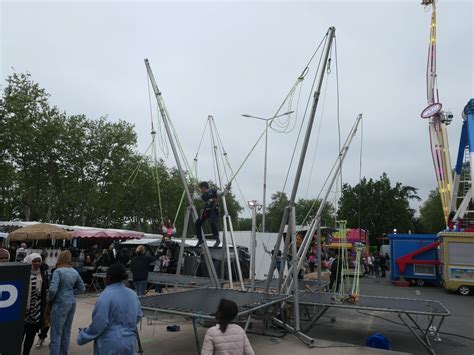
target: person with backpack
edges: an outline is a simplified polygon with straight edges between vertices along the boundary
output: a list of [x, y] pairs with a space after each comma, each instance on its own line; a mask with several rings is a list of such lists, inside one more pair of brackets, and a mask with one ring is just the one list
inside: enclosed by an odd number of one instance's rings
[[244, 330], [238, 325], [232, 323], [238, 313], [238, 307], [235, 302], [225, 299], [221, 299], [215, 316], [218, 324], [208, 329], [206, 333], [202, 348], [201, 355], [222, 355], [226, 354], [239, 355], [253, 355], [255, 354], [246, 334]]

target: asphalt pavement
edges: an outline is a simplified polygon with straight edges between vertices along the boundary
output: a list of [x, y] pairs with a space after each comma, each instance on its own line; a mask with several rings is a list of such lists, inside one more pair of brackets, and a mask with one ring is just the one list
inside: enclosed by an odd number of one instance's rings
[[[447, 291], [440, 287], [429, 286], [415, 287], [398, 287], [393, 285], [388, 278], [360, 278], [360, 294], [365, 295], [435, 300], [439, 301], [451, 312], [451, 316], [447, 317], [441, 328], [441, 342], [433, 343], [437, 354], [474, 355], [474, 296], [462, 296]], [[358, 312], [353, 310], [331, 309], [326, 314], [308, 334], [317, 339], [323, 339], [327, 341], [337, 341], [362, 346], [365, 342], [366, 337], [376, 332], [380, 332], [391, 341], [392, 350], [416, 354], [427, 354], [427, 352], [406, 327], [394, 323], [401, 323], [396, 315], [365, 312]], [[425, 324], [428, 320], [423, 316], [418, 316], [416, 320]], [[470, 340], [463, 337], [471, 338]]]
[[[378, 331], [391, 340], [393, 354], [398, 353], [427, 354], [426, 350], [406, 328], [397, 324], [401, 321], [394, 314], [363, 314], [353, 310], [331, 309], [309, 333], [316, 341], [316, 348], [310, 349], [293, 336], [288, 335], [280, 339], [250, 334], [249, 338], [257, 354], [326, 354], [330, 355], [357, 354], [380, 354], [385, 352], [365, 347], [365, 338]], [[360, 278], [360, 293], [367, 295], [438, 300], [453, 314], [447, 318], [442, 328], [441, 341], [433, 344], [437, 354], [462, 355], [474, 355], [474, 341], [459, 337], [459, 335], [474, 339], [474, 296], [467, 297], [447, 292], [443, 288], [430, 286], [402, 288], [392, 285], [388, 279], [376, 278]], [[178, 317], [161, 315], [158, 320], [149, 325], [144, 319], [140, 327], [140, 334], [145, 354], [197, 354], [191, 321]], [[72, 329], [72, 336], [69, 354], [73, 355], [80, 354], [92, 354], [92, 343], [79, 347], [76, 342], [78, 328], [87, 326], [90, 322], [91, 315], [96, 299], [96, 293], [78, 296], [78, 303]], [[178, 324], [182, 327], [180, 332], [172, 333], [166, 331], [166, 325]], [[49, 336], [43, 349], [32, 350], [31, 354], [49, 354], [47, 346], [49, 342]], [[206, 329], [202, 327], [198, 329], [200, 341], [203, 339]], [[422, 316], [418, 316], [418, 321], [425, 322]], [[380, 315], [386, 319], [375, 317]]]

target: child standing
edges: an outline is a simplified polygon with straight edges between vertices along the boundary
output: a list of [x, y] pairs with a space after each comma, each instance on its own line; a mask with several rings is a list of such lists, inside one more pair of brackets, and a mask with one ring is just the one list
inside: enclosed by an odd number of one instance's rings
[[215, 316], [218, 323], [216, 326], [212, 327], [207, 330], [202, 349], [201, 355], [216, 355], [214, 354], [225, 355], [229, 354], [236, 355], [253, 355], [255, 354], [248, 339], [244, 330], [239, 326], [231, 323], [238, 313], [238, 306], [231, 300], [221, 299]]

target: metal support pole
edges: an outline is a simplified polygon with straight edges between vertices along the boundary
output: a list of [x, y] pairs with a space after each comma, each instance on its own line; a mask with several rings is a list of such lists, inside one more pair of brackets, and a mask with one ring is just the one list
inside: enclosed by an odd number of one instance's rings
[[[319, 75], [315, 89], [313, 99], [313, 103], [310, 115], [309, 114], [307, 127], [297, 168], [288, 207], [291, 208], [295, 206], [295, 202], [301, 176], [312, 130], [316, 112], [321, 92], [321, 89], [328, 62], [329, 56], [331, 52], [332, 43], [335, 36], [335, 27], [329, 27], [327, 34], [327, 39], [323, 53]], [[284, 225], [288, 216], [288, 210], [287, 210], [282, 219], [283, 229], [280, 225], [280, 229], [274, 249], [275, 251], [279, 249], [283, 235]], [[273, 255], [268, 275], [272, 275], [275, 267], [275, 261], [276, 255]], [[271, 280], [267, 279], [267, 284], [266, 291]]]
[[[232, 290], [233, 288], [233, 278], [232, 271], [231, 256], [229, 252], [229, 248], [227, 238], [227, 230], [228, 232], [227, 223], [227, 218], [228, 214], [225, 196], [222, 196], [222, 201], [224, 209], [224, 214], [222, 218], [223, 224], [223, 243], [222, 247], [223, 253], [222, 253], [225, 258], [222, 259], [221, 264], [226, 264], [227, 266], [229, 281], [229, 285]], [[213, 123], [213, 117], [209, 114], [208, 120], [211, 142], [212, 146], [213, 158], [215, 162], [219, 187], [222, 188], [222, 182], [219, 163], [218, 154], [218, 149], [216, 141], [214, 135], [212, 123]], [[224, 275], [221, 276], [224, 278]]]
[[251, 252], [250, 258], [250, 270], [251, 290], [254, 291], [255, 289], [255, 273], [256, 245], [256, 213], [257, 209], [256, 202], [255, 200], [253, 206], [251, 206], [252, 214], [252, 221], [251, 240], [251, 244], [250, 248]]
[[[265, 288], [265, 291], [268, 292], [275, 268], [276, 264], [276, 258], [278, 254], [278, 250], [280, 250], [281, 241], [286, 223], [288, 219], [288, 208], [285, 208], [282, 220], [280, 224], [279, 232], [275, 246], [273, 250], [273, 253], [269, 270], [267, 277]], [[283, 259], [283, 255], [282, 254], [281, 264], [281, 268], [282, 270], [285, 266], [286, 260]]]
[[324, 51], [319, 74], [319, 78], [316, 87], [313, 98], [313, 103], [310, 115], [309, 116], [307, 127], [303, 143], [300, 157], [295, 175], [295, 178], [291, 195], [289, 201], [290, 205], [293, 205], [295, 202], [300, 180], [310, 139], [314, 121], [317, 107], [319, 102], [324, 76], [326, 72], [326, 68], [331, 50], [333, 40], [335, 36], [335, 27], [330, 27], [327, 33], [327, 37], [328, 35], [326, 46]]
[[[148, 59], [144, 59], [149, 79], [153, 89], [168, 138], [176, 163], [184, 189], [185, 194], [188, 202], [188, 206], [190, 206], [194, 220], [195, 222], [199, 217], [190, 192], [185, 172], [182, 166], [178, 150], [175, 143], [169, 120], [169, 116], [163, 100], [162, 95], [157, 85], [149, 63]], [[205, 257], [206, 265], [209, 272], [211, 283], [214, 287], [221, 288], [208, 246], [203, 233], [204, 242], [202, 243]]]
[[[228, 212], [227, 204], [225, 194], [222, 197], [222, 202], [224, 213], [224, 230], [223, 234], [227, 237], [227, 231], [229, 234], [234, 252], [235, 257], [235, 261], [237, 268], [237, 274], [241, 285], [241, 289], [245, 291], [245, 287], [241, 269], [239, 257], [238, 250], [233, 237], [233, 227], [231, 217]], [[218, 141], [217, 136], [217, 131], [213, 117], [214, 116], [209, 115], [208, 117], [211, 134], [211, 138], [212, 142], [217, 174], [218, 178], [218, 182], [221, 187], [223, 186], [220, 162], [218, 158], [218, 149], [217, 145]], [[231, 256], [229, 252], [228, 242], [225, 242], [225, 246], [226, 250], [228, 267], [229, 277], [231, 288], [233, 288], [232, 274], [231, 261]]]
[[223, 217], [223, 244], [224, 242], [223, 248], [225, 251], [226, 260], [228, 272], [229, 281], [229, 285], [230, 289], [233, 289], [233, 280], [232, 269], [231, 258], [228, 241], [227, 240], [227, 218], [225, 214]]
[[315, 345], [315, 340], [307, 335], [300, 331], [295, 331], [295, 329], [291, 326], [283, 321], [277, 318], [272, 318], [273, 323], [274, 323], [292, 333], [302, 341], [309, 347], [314, 347]]
[[[226, 262], [223, 261], [228, 259], [227, 258], [226, 248], [222, 246], [222, 253], [220, 267], [221, 279], [225, 280], [225, 270]], [[223, 230], [223, 243], [226, 243], [227, 241], [225, 234]]]
[[322, 279], [322, 245], [321, 230], [321, 226], [320, 219], [318, 219], [317, 224], [317, 247], [318, 267], [318, 281], [319, 291], [321, 291]]
[[[311, 239], [307, 236], [314, 235], [316, 228], [315, 220], [313, 221], [310, 226], [302, 243], [297, 253], [298, 259], [297, 269], [299, 270], [302, 266], [305, 259], [305, 255], [306, 255], [308, 250], [311, 243]], [[287, 286], [290, 290], [293, 286], [294, 279], [293, 276], [293, 266], [291, 266], [287, 276], [283, 283], [283, 288]]]
[[174, 285], [174, 289], [175, 293], [177, 289], [178, 277], [180, 276], [182, 264], [183, 264], [183, 257], [186, 238], [188, 225], [191, 212], [191, 210], [189, 206], [188, 206], [185, 213], [184, 223], [183, 228], [181, 240], [177, 266], [176, 275], [177, 277]]
[[281, 265], [277, 282], [277, 292], [280, 293], [284, 274], [286, 267], [290, 268], [291, 267], [287, 265], [288, 263], [287, 262], [291, 240], [291, 232], [292, 234], [291, 227], [292, 227], [289, 221], [290, 216], [291, 212], [291, 207], [287, 206], [286, 210], [288, 211], [288, 226], [286, 234], [286, 237], [283, 250], [281, 262]]
[[236, 262], [238, 276], [241, 284], [241, 290], [245, 291], [245, 287], [240, 262], [238, 250], [237, 246], [233, 237], [234, 233], [232, 220], [230, 215], [227, 215], [228, 220], [228, 224], [230, 233], [231, 243], [233, 247], [235, 258], [235, 264]]
[[262, 205], [263, 203], [262, 212], [262, 231], [266, 233], [266, 200], [267, 178], [267, 166], [268, 138], [268, 120], [264, 123], [266, 124], [265, 137], [264, 169], [264, 175], [263, 194], [263, 198]]
[[199, 355], [201, 352], [201, 345], [199, 339], [197, 327], [198, 320], [194, 318], [193, 318], [192, 322], [193, 324], [193, 328], [195, 337], [195, 341], [197, 350], [197, 354]]
[[[331, 170], [332, 174], [330, 178], [320, 205], [305, 237], [302, 245], [300, 248], [300, 258], [298, 267], [300, 268], [304, 260], [303, 256], [307, 253], [310, 243], [312, 237], [316, 231], [317, 228], [320, 228], [322, 214], [327, 200], [334, 184], [339, 174], [353, 138], [357, 131], [358, 126], [362, 118], [362, 114], [359, 114], [347, 137], [345, 142], [335, 161]], [[291, 274], [291, 271], [287, 280], [285, 280], [285, 284], [287, 284]]]
[[[292, 249], [293, 259], [292, 257], [293, 271], [293, 291], [294, 301], [293, 305], [294, 309], [295, 324], [294, 328], [298, 333], [300, 330], [300, 324], [299, 301], [298, 277], [299, 269], [298, 267], [299, 261], [297, 253], [296, 236], [296, 214], [294, 205], [290, 213], [289, 224], [291, 224]], [[289, 236], [287, 233], [287, 239]]]

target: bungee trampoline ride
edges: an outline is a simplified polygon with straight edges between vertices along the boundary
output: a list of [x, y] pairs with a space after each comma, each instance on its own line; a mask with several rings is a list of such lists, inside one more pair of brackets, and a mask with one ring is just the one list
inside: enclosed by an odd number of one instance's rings
[[[193, 320], [197, 349], [199, 353], [200, 344], [197, 332], [197, 323], [201, 320], [212, 320], [220, 298], [226, 298], [235, 302], [239, 308], [238, 319], [244, 323], [247, 331], [250, 322], [262, 322], [262, 334], [270, 333], [269, 324], [279, 326], [283, 331], [293, 334], [310, 347], [316, 346], [316, 340], [306, 334], [325, 313], [334, 308], [396, 314], [402, 322], [430, 354], [436, 353], [429, 337], [439, 340], [438, 332], [449, 312], [441, 303], [429, 300], [366, 296], [359, 294], [359, 273], [355, 273], [351, 280], [344, 272], [347, 250], [343, 239], [339, 253], [342, 257], [340, 286], [333, 292], [324, 292], [326, 286], [322, 281], [320, 272], [317, 281], [299, 281], [298, 274], [315, 234], [320, 236], [322, 209], [334, 185], [342, 184], [342, 166], [352, 141], [362, 121], [362, 114], [358, 115], [345, 141], [342, 145], [339, 132], [339, 150], [334, 163], [321, 190], [322, 202], [309, 224], [308, 231], [297, 248], [298, 229], [296, 225], [296, 199], [325, 78], [331, 73], [331, 66], [335, 68], [337, 92], [338, 86], [337, 50], [335, 28], [331, 26], [271, 120], [267, 120], [265, 129], [250, 150], [241, 166], [227, 174], [225, 185], [221, 169], [227, 154], [220, 144], [213, 116], [208, 117], [207, 124], [210, 128], [214, 159], [217, 167], [217, 182], [220, 189], [229, 189], [247, 159], [272, 125], [274, 119], [280, 116], [282, 108], [290, 103], [309, 71], [310, 65], [319, 53], [319, 59], [301, 124], [300, 133], [304, 132], [290, 196], [282, 217], [266, 280], [252, 281], [250, 285], [244, 281], [237, 262], [237, 281], [233, 283], [229, 244], [235, 248], [232, 226], [224, 201], [223, 240], [229, 279], [225, 286], [218, 277], [206, 242], [202, 243], [202, 253], [210, 276], [207, 282], [193, 284], [189, 277], [180, 274], [189, 218], [197, 219], [198, 215], [189, 186], [197, 182], [191, 166], [187, 161], [151, 69], [149, 61], [145, 59], [148, 76], [156, 98], [161, 119], [183, 183], [186, 211], [176, 274], [164, 280], [158, 277], [160, 283], [174, 282], [174, 292], [152, 296], [140, 297], [142, 308], [147, 316], [156, 319], [161, 313], [187, 317]], [[276, 269], [277, 251], [281, 251], [281, 260], [286, 261], [291, 254], [291, 262], [282, 262], [276, 278], [272, 278]], [[318, 270], [321, 270], [321, 242], [318, 246]], [[255, 274], [255, 263], [251, 262], [251, 280]], [[428, 322], [426, 326], [418, 317], [425, 316]], [[176, 292], [179, 286], [189, 288], [181, 292]], [[345, 230], [345, 222], [340, 220], [341, 228]], [[337, 115], [339, 128], [339, 96]], [[306, 120], [306, 131], [301, 130]], [[356, 258], [360, 261], [361, 248]]]

